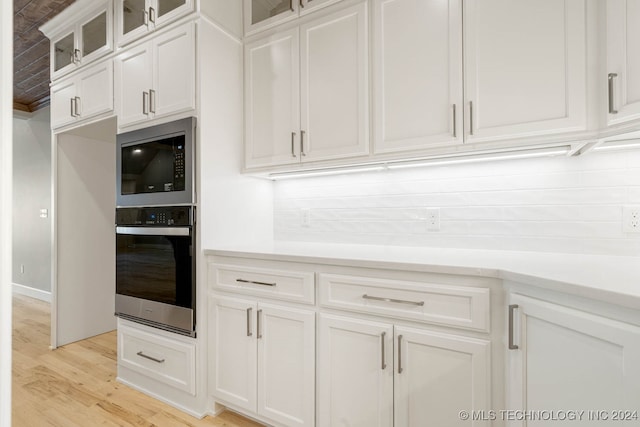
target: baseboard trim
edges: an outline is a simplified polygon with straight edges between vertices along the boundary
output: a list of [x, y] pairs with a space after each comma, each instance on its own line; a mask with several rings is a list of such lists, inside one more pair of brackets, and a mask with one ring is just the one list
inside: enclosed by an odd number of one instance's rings
[[52, 293], [38, 289], [18, 284], [13, 283], [13, 293], [23, 295], [37, 299], [43, 301], [51, 303], [52, 299]]

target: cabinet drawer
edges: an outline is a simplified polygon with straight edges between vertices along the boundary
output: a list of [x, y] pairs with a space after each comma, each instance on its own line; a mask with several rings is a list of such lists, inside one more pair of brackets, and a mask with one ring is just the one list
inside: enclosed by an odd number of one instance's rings
[[314, 304], [314, 282], [314, 273], [279, 269], [270, 269], [240, 266], [213, 264], [209, 264], [208, 278], [211, 288], [237, 293], [261, 296], [303, 303]]
[[133, 328], [120, 325], [118, 329], [118, 365], [131, 369], [195, 396], [195, 344], [186, 343], [170, 339]]
[[319, 274], [319, 298], [322, 306], [427, 322], [488, 332], [490, 325], [490, 292], [488, 288], [465, 287], [427, 283], [330, 274]]

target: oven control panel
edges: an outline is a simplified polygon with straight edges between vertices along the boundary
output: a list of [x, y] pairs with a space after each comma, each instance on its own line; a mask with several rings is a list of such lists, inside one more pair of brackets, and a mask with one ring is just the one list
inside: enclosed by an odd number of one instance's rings
[[189, 206], [177, 206], [173, 207], [160, 207], [116, 208], [116, 225], [121, 226], [189, 226], [193, 224], [192, 217], [193, 219], [192, 211], [193, 207]]

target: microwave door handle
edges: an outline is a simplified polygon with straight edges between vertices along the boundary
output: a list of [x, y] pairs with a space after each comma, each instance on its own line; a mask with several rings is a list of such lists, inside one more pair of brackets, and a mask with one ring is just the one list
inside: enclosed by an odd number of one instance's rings
[[190, 227], [138, 227], [116, 226], [116, 234], [125, 235], [155, 236], [189, 236], [191, 232]]

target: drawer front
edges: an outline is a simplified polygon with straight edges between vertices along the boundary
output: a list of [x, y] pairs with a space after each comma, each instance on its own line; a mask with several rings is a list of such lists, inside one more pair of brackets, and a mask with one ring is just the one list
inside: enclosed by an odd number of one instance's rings
[[237, 293], [259, 296], [310, 304], [315, 304], [314, 273], [288, 270], [267, 269], [251, 267], [215, 264], [209, 264], [208, 278], [211, 288]]
[[384, 279], [330, 274], [319, 274], [319, 298], [322, 306], [439, 324], [488, 332], [490, 327], [490, 289]]
[[195, 345], [172, 340], [136, 329], [127, 327], [119, 326], [118, 333], [118, 364], [133, 370], [195, 396]]

